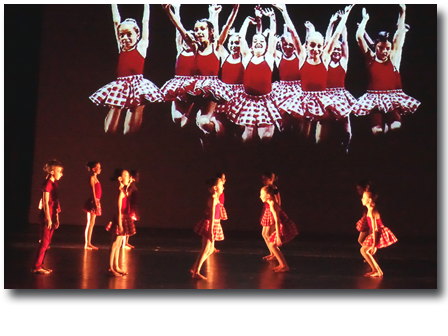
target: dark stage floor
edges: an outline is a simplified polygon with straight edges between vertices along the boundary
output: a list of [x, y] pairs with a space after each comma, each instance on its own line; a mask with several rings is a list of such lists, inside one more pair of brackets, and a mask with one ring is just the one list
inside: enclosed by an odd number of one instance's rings
[[83, 250], [84, 226], [62, 226], [55, 232], [51, 248], [47, 253], [45, 267], [53, 269], [53, 273], [46, 275], [31, 274], [31, 267], [37, 246], [38, 236], [38, 225], [31, 225], [23, 230], [5, 234], [4, 287], [8, 289], [437, 289], [437, 253], [436, 238], [421, 239], [399, 238], [399, 242], [377, 253], [379, 263], [385, 274], [383, 278], [370, 278], [362, 276], [369, 268], [360, 255], [356, 232], [352, 237], [325, 237], [302, 234], [281, 248], [291, 269], [289, 273], [274, 273], [271, 269], [276, 263], [261, 260], [268, 251], [259, 232], [225, 232], [226, 240], [215, 245], [221, 251], [213, 255], [204, 264], [202, 273], [208, 277], [208, 281], [191, 279], [189, 269], [195, 260], [201, 244], [200, 238], [189, 230], [140, 229], [129, 241], [136, 248], [122, 253], [123, 268], [130, 274], [119, 278], [107, 276], [110, 237], [103, 227], [95, 227], [93, 242], [100, 250], [88, 251]]

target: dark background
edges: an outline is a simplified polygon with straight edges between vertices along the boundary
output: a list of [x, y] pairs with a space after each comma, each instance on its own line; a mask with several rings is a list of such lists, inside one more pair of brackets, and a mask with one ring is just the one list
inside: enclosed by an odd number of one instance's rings
[[[437, 229], [437, 5], [408, 5], [406, 20], [411, 26], [404, 45], [401, 69], [404, 92], [423, 102], [415, 114], [404, 118], [401, 132], [376, 139], [371, 135], [367, 118], [352, 118], [353, 140], [348, 155], [335, 148], [323, 148], [302, 142], [294, 133], [276, 133], [271, 143], [246, 146], [230, 135], [202, 150], [198, 131], [194, 123], [183, 129], [172, 123], [169, 104], [150, 104], [145, 109], [142, 129], [136, 135], [104, 134], [103, 123], [108, 110], [93, 104], [87, 96], [114, 79], [118, 53], [114, 34], [110, 5], [5, 5], [5, 230], [20, 230], [37, 221], [37, 208], [40, 184], [45, 177], [42, 167], [49, 158], [58, 158], [64, 165], [64, 176], [61, 181], [62, 224], [85, 225], [85, 213], [80, 209], [89, 194], [88, 173], [84, 166], [87, 160], [100, 161], [104, 170], [99, 177], [103, 188], [103, 216], [98, 218], [97, 225], [105, 226], [115, 211], [117, 182], [108, 181], [113, 171], [117, 167], [140, 170], [141, 220], [137, 226], [157, 228], [191, 228], [202, 214], [206, 192], [204, 181], [219, 171], [227, 173], [226, 206], [230, 218], [223, 229], [259, 231], [261, 173], [270, 169], [279, 175], [278, 185], [281, 191], [284, 211], [306, 232], [318, 234], [356, 234], [355, 225], [361, 214], [361, 204], [355, 188], [356, 182], [367, 177], [373, 180], [381, 194], [380, 210], [384, 223], [398, 236], [436, 235]], [[159, 5], [151, 5], [150, 30], [150, 44], [145, 64], [144, 76], [160, 87], [174, 75], [175, 51], [175, 29]], [[357, 98], [366, 91], [367, 79], [364, 63], [355, 41], [356, 23], [361, 21], [361, 5], [356, 5], [347, 22], [350, 50], [350, 58], [345, 87]], [[301, 38], [305, 37], [304, 21], [309, 20], [324, 34], [331, 15], [346, 5], [288, 5], [289, 12]], [[373, 37], [380, 30], [389, 30], [393, 35], [399, 11], [399, 5], [365, 5], [371, 18], [366, 29]], [[184, 5], [181, 9], [182, 22], [190, 30], [197, 18], [208, 17], [207, 5]], [[141, 27], [142, 5], [119, 5], [122, 19], [134, 17]], [[241, 5], [235, 24], [237, 31], [247, 15], [253, 15], [253, 5]], [[219, 23], [224, 23], [232, 7], [224, 4]], [[278, 30], [282, 31], [283, 18], [276, 9]]]

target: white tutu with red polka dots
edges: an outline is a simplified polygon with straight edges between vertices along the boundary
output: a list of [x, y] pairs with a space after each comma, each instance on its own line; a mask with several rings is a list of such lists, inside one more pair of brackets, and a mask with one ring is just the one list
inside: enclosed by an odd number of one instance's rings
[[227, 91], [228, 89], [221, 80], [219, 80], [217, 76], [195, 76], [195, 84], [193, 89], [188, 92], [190, 94], [194, 96], [201, 96], [205, 98], [211, 97], [214, 100], [218, 102], [225, 102], [230, 100], [232, 95], [230, 91]]
[[161, 89], [162, 94], [164, 97], [165, 101], [174, 101], [176, 100], [185, 101], [189, 98], [187, 94], [190, 89], [194, 87], [195, 80], [194, 76], [175, 76], [175, 77], [166, 82]]
[[274, 125], [280, 130], [280, 125], [282, 117], [274, 101], [274, 97], [272, 93], [260, 96], [252, 96], [243, 91], [236, 94], [234, 98], [227, 103], [227, 115], [229, 119], [237, 125], [246, 126], [256, 126], [260, 127]]
[[163, 96], [159, 88], [150, 81], [146, 79], [141, 75], [136, 75], [116, 78], [117, 80], [109, 83], [98, 90], [89, 97], [95, 104], [104, 106], [124, 108], [129, 108], [139, 106], [144, 104], [145, 100], [152, 103], [157, 102], [163, 102], [164, 100]]
[[244, 85], [242, 84], [229, 84], [223, 83], [224, 86], [226, 86], [226, 90], [228, 94], [230, 97], [229, 101], [226, 102], [221, 104], [218, 103], [218, 104], [215, 109], [215, 113], [227, 113], [229, 106], [228, 107], [229, 102], [241, 92], [244, 92]]
[[334, 106], [333, 112], [336, 118], [347, 117], [351, 112], [352, 107], [357, 101], [352, 94], [343, 87], [336, 88], [326, 88], [333, 102], [333, 108]]
[[400, 89], [397, 90], [375, 91], [368, 90], [367, 93], [360, 97], [357, 102], [352, 107], [351, 113], [357, 116], [362, 116], [370, 114], [375, 109], [385, 113], [391, 112], [397, 110], [402, 114], [414, 113], [421, 103], [413, 97], [407, 95]]
[[302, 91], [302, 95], [298, 96], [294, 96], [288, 99], [283, 103], [279, 105], [280, 110], [285, 111], [293, 116], [297, 118], [306, 118], [314, 120], [330, 119], [334, 117], [326, 108], [334, 109], [333, 105], [334, 103], [331, 98], [327, 91]]
[[[301, 80], [295, 80], [293, 81], [286, 81], [274, 82], [272, 85], [272, 92], [274, 95], [274, 100], [277, 106], [281, 106], [281, 104], [292, 97], [296, 96], [301, 96], [302, 94]], [[287, 111], [280, 110], [282, 113]]]

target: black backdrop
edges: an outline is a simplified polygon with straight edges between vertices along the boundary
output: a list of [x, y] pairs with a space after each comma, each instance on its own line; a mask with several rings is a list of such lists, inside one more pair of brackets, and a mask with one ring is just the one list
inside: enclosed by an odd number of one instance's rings
[[[276, 134], [271, 143], [266, 145], [258, 144], [248, 147], [229, 136], [202, 151], [198, 138], [198, 132], [194, 125], [181, 129], [171, 121], [169, 104], [148, 105], [145, 109], [142, 128], [137, 135], [104, 135], [103, 122], [108, 109], [90, 103], [88, 96], [103, 85], [115, 79], [117, 51], [109, 5], [5, 5], [5, 215], [8, 228], [36, 221], [39, 186], [45, 176], [41, 168], [49, 158], [58, 158], [66, 166], [61, 182], [62, 224], [85, 225], [85, 216], [81, 208], [88, 194], [88, 174], [84, 167], [86, 160], [99, 160], [104, 172], [99, 176], [103, 189], [103, 216], [97, 220], [98, 225], [105, 225], [112, 215], [116, 201], [116, 183], [110, 182], [109, 177], [115, 168], [137, 169], [142, 173], [140, 182], [142, 218], [138, 225], [148, 227], [190, 228], [202, 214], [205, 192], [204, 180], [220, 170], [227, 174], [226, 205], [230, 218], [223, 228], [238, 230], [259, 230], [261, 172], [268, 170], [278, 173], [284, 209], [305, 233], [354, 233], [354, 226], [361, 213], [361, 204], [354, 185], [367, 176], [374, 181], [382, 196], [380, 209], [384, 222], [398, 235], [434, 235], [437, 231], [437, 15], [436, 5], [408, 5], [406, 22], [412, 25], [404, 46], [401, 69], [404, 91], [423, 103], [414, 115], [404, 118], [403, 126], [398, 134], [379, 139], [372, 138], [366, 118], [352, 118], [353, 140], [349, 154], [305, 144], [293, 134]], [[174, 28], [159, 5], [151, 5], [150, 44], [145, 64], [144, 76], [160, 87], [173, 76], [175, 59]], [[364, 64], [355, 40], [356, 22], [360, 22], [362, 5], [353, 9], [348, 21], [350, 56], [346, 85], [356, 98], [365, 92], [367, 80]], [[324, 33], [330, 16], [345, 5], [288, 5], [290, 14], [303, 40], [305, 33], [302, 23], [307, 20], [313, 22], [318, 30]], [[394, 31], [399, 9], [398, 5], [366, 5], [371, 18], [366, 29], [372, 35], [381, 30]], [[192, 28], [196, 19], [208, 16], [206, 5], [184, 5], [181, 10], [182, 20], [187, 28]], [[142, 5], [120, 5], [121, 18], [132, 17], [141, 23]], [[235, 24], [238, 30], [246, 15], [252, 15], [252, 5], [242, 5]], [[224, 5], [220, 23], [224, 22], [230, 11], [230, 5]], [[279, 30], [283, 20], [276, 11]]]

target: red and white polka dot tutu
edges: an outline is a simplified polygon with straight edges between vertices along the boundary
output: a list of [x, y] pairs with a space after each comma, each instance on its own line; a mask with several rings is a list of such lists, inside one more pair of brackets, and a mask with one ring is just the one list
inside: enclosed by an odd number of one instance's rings
[[188, 97], [188, 90], [193, 87], [196, 80], [193, 76], [175, 76], [175, 77], [166, 82], [161, 89], [162, 94], [164, 97], [165, 101], [173, 101], [178, 100], [183, 101], [187, 101]]
[[337, 88], [328, 88], [327, 90], [331, 99], [333, 102], [332, 106], [333, 108], [334, 117], [337, 119], [348, 117], [349, 114], [351, 113], [352, 107], [357, 101], [352, 94], [343, 87]]
[[[289, 242], [290, 241], [299, 233], [296, 225], [293, 221], [289, 219], [283, 211], [281, 211], [279, 215], [280, 219], [279, 227], [280, 231], [280, 237], [282, 244], [282, 245]], [[275, 231], [274, 231], [269, 238], [269, 242], [272, 243], [276, 243], [277, 232]]]
[[227, 103], [227, 115], [229, 119], [237, 125], [246, 126], [258, 126], [260, 127], [274, 125], [280, 130], [280, 124], [282, 120], [282, 117], [274, 101], [274, 97], [272, 93], [260, 96], [252, 96], [243, 91], [236, 94], [234, 98]]
[[357, 116], [364, 116], [370, 114], [372, 110], [377, 109], [381, 112], [387, 113], [398, 109], [400, 114], [414, 113], [421, 103], [416, 99], [405, 94], [400, 88], [396, 90], [376, 91], [368, 90], [367, 93], [360, 97], [357, 102], [352, 107], [352, 113]]
[[293, 116], [297, 118], [306, 118], [316, 120], [332, 119], [333, 115], [326, 109], [328, 108], [335, 109], [332, 107], [334, 103], [327, 91], [303, 91], [301, 96], [294, 96], [290, 98], [283, 103], [279, 106], [280, 110], [285, 111], [289, 113]]
[[[203, 219], [197, 223], [194, 228], [194, 232], [206, 238], [210, 238], [210, 220], [208, 219]], [[224, 236], [221, 224], [220, 223], [220, 219], [216, 219], [214, 220], [213, 231], [213, 236], [214, 240], [219, 241], [220, 241], [224, 240]]]
[[218, 104], [215, 109], [215, 113], [226, 113], [226, 115], [229, 108], [228, 104], [231, 100], [241, 92], [244, 92], [244, 85], [242, 84], [229, 84], [223, 83], [224, 86], [228, 96], [229, 96], [230, 100], [224, 103], [218, 103]]
[[188, 93], [194, 96], [211, 97], [215, 101], [224, 103], [231, 99], [231, 93], [227, 92], [227, 88], [221, 80], [219, 80], [217, 76], [195, 76], [195, 80], [194, 88], [189, 91]]
[[[301, 96], [302, 94], [301, 80], [296, 80], [292, 81], [286, 81], [274, 82], [272, 85], [272, 92], [274, 96], [274, 100], [277, 106], [279, 106], [292, 97], [296, 96]], [[281, 113], [287, 112], [280, 109]]]
[[114, 81], [102, 87], [89, 97], [95, 104], [104, 106], [124, 108], [129, 108], [139, 106], [144, 104], [146, 100], [152, 103], [157, 102], [163, 102], [164, 100], [163, 96], [159, 88], [150, 81], [146, 79], [141, 74], [132, 76], [120, 77], [115, 81]]

